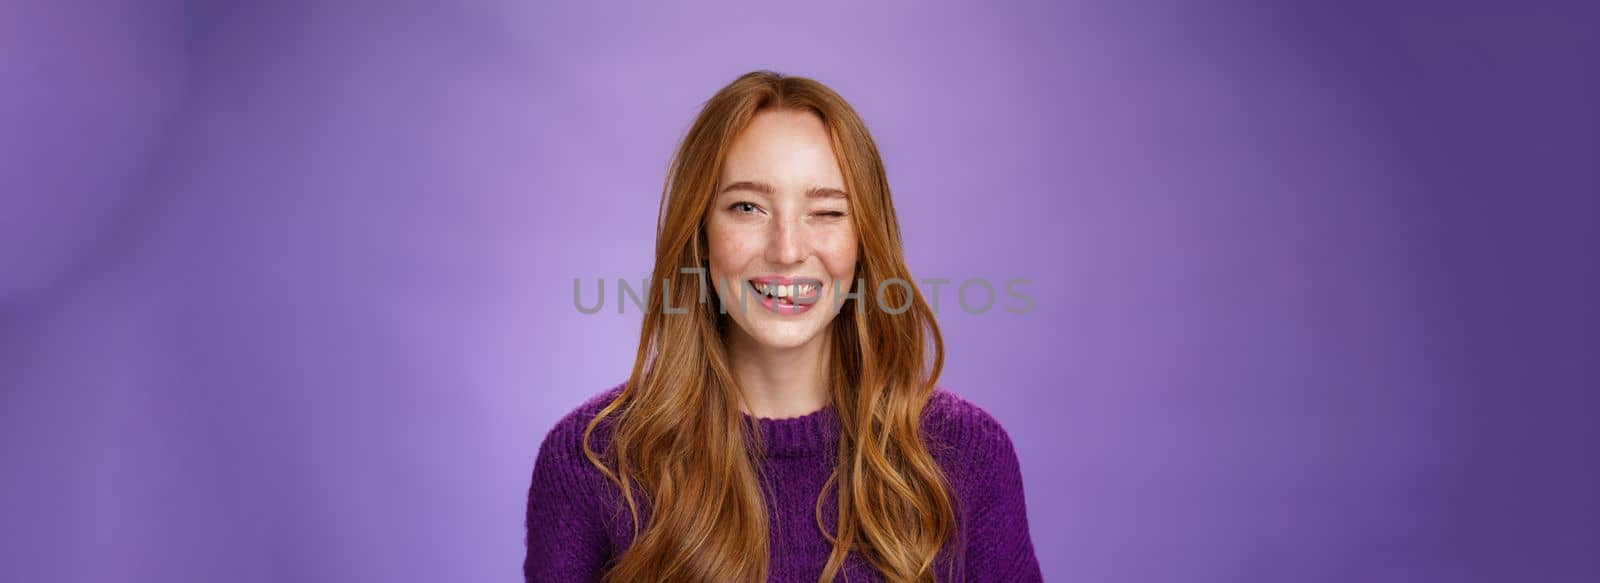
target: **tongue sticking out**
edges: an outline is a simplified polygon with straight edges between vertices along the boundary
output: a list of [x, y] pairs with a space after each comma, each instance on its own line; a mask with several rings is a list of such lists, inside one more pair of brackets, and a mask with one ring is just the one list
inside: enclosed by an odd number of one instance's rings
[[782, 296], [776, 295], [780, 290], [776, 287], [770, 288], [764, 292], [752, 281], [752, 285], [761, 296], [772, 301], [774, 305], [786, 307], [796, 307], [800, 304], [794, 294], [799, 290], [791, 286], [790, 295]]

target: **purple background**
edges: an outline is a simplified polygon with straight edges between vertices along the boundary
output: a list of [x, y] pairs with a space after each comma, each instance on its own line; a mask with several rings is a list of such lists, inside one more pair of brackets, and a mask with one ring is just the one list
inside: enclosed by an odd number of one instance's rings
[[1033, 313], [964, 314], [943, 287], [940, 313], [949, 351], [943, 384], [987, 408], [1007, 426], [1023, 462], [1033, 540], [1050, 581], [1600, 581], [1600, 398], [1600, 93], [1594, 12], [1553, 6], [1313, 2], [928, 4], [738, 2], [715, 7], [557, 8], [526, 2], [229, 2], [12, 0], [0, 5], [0, 507], [0, 579], [11, 581], [517, 581], [525, 490], [538, 440], [559, 415], [628, 373], [640, 314], [581, 315], [572, 303], [572, 278], [645, 278], [666, 159], [703, 99], [744, 70], [770, 68], [823, 80], [851, 100], [871, 126], [887, 161], [913, 272], [920, 277], [1032, 279]]

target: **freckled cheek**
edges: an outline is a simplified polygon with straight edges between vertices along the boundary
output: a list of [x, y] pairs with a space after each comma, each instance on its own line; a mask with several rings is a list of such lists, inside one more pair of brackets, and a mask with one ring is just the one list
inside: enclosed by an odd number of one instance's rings
[[813, 247], [814, 254], [820, 259], [827, 270], [829, 276], [837, 280], [848, 280], [853, 273], [857, 259], [857, 244], [855, 238], [846, 234], [834, 235], [817, 241]]
[[740, 271], [749, 264], [753, 254], [759, 252], [759, 248], [747, 235], [734, 231], [729, 232], [709, 233], [709, 249], [713, 278], [732, 278], [741, 275]]
[[755, 243], [743, 237], [734, 237], [725, 242], [725, 247], [726, 251], [724, 256], [728, 261], [731, 267], [738, 268], [743, 266], [748, 263], [752, 255], [759, 251]]

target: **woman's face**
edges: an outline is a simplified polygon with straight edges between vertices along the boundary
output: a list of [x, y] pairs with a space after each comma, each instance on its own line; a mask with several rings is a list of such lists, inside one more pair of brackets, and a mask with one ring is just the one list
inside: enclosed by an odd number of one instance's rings
[[772, 348], [791, 348], [807, 344], [828, 327], [850, 286], [857, 259], [857, 237], [844, 182], [826, 127], [814, 113], [789, 110], [768, 110], [757, 114], [747, 128], [733, 140], [725, 159], [706, 226], [711, 277], [719, 297], [738, 329], [757, 343]]

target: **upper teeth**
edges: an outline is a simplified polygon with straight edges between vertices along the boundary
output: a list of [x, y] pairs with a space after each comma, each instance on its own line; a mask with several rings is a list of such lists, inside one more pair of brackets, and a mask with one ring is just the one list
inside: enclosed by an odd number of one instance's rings
[[797, 284], [775, 285], [756, 283], [753, 282], [756, 289], [766, 295], [777, 297], [803, 297], [810, 294], [816, 287], [812, 284]]

